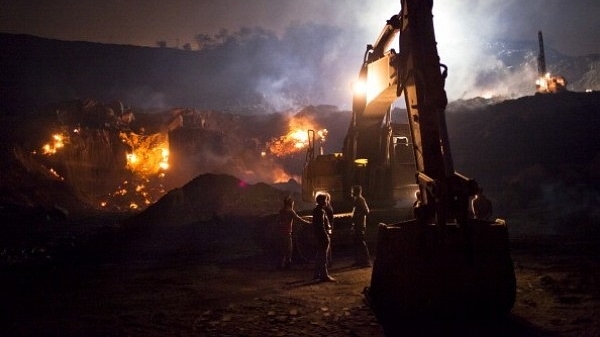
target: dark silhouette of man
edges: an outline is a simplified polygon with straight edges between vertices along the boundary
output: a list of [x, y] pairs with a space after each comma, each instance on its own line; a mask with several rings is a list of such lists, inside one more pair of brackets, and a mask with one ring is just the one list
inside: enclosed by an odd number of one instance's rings
[[279, 254], [277, 269], [291, 269], [291, 258], [293, 249], [292, 242], [293, 221], [296, 220], [306, 224], [310, 224], [310, 222], [300, 217], [294, 210], [294, 199], [290, 196], [286, 196], [283, 201], [283, 205], [279, 212], [278, 226], [277, 230], [279, 249], [278, 248]]
[[332, 257], [332, 245], [331, 241], [333, 233], [334, 221], [334, 212], [333, 208], [331, 204], [331, 197], [329, 193], [324, 193], [326, 196], [326, 205], [324, 206], [324, 210], [326, 214], [328, 222], [327, 226], [327, 230], [330, 237], [330, 243], [329, 248], [327, 251], [326, 257], [328, 268], [331, 268], [333, 264]]
[[313, 219], [312, 223], [316, 240], [317, 252], [315, 262], [315, 270], [314, 279], [317, 279], [323, 282], [334, 282], [337, 280], [328, 274], [327, 260], [327, 254], [330, 244], [330, 237], [328, 231], [328, 224], [327, 215], [324, 209], [326, 205], [326, 194], [320, 194], [316, 196], [316, 206], [313, 210]]
[[352, 213], [352, 217], [354, 237], [355, 261], [353, 266], [360, 267], [368, 267], [372, 266], [369, 251], [366, 242], [366, 218], [370, 211], [370, 210], [365, 199], [362, 195], [362, 187], [359, 185], [354, 185], [351, 189], [351, 193], [354, 200]]

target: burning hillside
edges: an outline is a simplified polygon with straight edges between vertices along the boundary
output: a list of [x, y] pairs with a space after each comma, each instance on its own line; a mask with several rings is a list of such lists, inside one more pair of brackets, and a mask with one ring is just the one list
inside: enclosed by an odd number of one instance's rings
[[[341, 114], [326, 107], [310, 107], [296, 114], [273, 114], [262, 116], [245, 116], [209, 111], [198, 111], [191, 109], [175, 109], [151, 112], [139, 111], [120, 102], [106, 104], [91, 100], [66, 102], [46, 107], [38, 116], [20, 119], [4, 117], [8, 129], [24, 131], [20, 133], [6, 135], [4, 156], [9, 156], [13, 165], [6, 164], [4, 171], [5, 178], [17, 167], [31, 173], [36, 173], [63, 185], [86, 207], [114, 211], [137, 210], [146, 208], [170, 190], [185, 184], [200, 174], [209, 173], [229, 174], [249, 183], [285, 183], [291, 180], [297, 180], [304, 161], [308, 130], [316, 130], [320, 136], [316, 139], [324, 146], [326, 131], [318, 114], [326, 111], [328, 117]], [[18, 191], [18, 186], [8, 186], [11, 179], [4, 179], [4, 189], [11, 192], [4, 195], [7, 203], [31, 205], [40, 204], [49, 209], [55, 204], [63, 204], [62, 198], [34, 197], [46, 194], [43, 190]]]
[[27, 171], [35, 170], [41, 174], [48, 174], [54, 179], [62, 182], [70, 188], [81, 202], [89, 207], [115, 210], [134, 209], [148, 205], [164, 192], [161, 180], [164, 176], [165, 153], [168, 149], [168, 134], [159, 131], [149, 135], [144, 135], [144, 129], [149, 127], [136, 124], [133, 109], [124, 107], [122, 103], [103, 104], [92, 100], [61, 103], [51, 107], [37, 120], [28, 119], [19, 124], [12, 126], [21, 129], [24, 133], [36, 135], [24, 142], [8, 138], [7, 143], [12, 147], [15, 157]]
[[306, 152], [306, 148], [310, 145], [311, 139], [310, 135], [313, 131], [317, 135], [316, 140], [321, 144], [325, 142], [328, 131], [327, 129], [322, 129], [314, 119], [314, 116], [300, 115], [291, 117], [288, 123], [289, 127], [289, 131], [284, 135], [273, 139], [267, 143], [268, 151], [264, 154], [272, 154], [278, 157], [282, 157], [298, 153], [302, 154]]
[[[220, 174], [230, 176], [249, 185], [291, 183], [289, 188], [298, 192], [301, 172], [304, 165], [307, 130], [321, 131], [323, 138], [316, 137], [316, 148], [323, 146], [326, 153], [339, 151], [348, 126], [350, 113], [328, 106], [310, 106], [298, 112], [257, 115], [237, 115], [223, 112], [174, 109], [163, 111], [139, 111], [118, 102], [105, 104], [94, 101], [72, 101], [54, 105], [36, 114], [3, 117], [2, 161], [0, 186], [3, 203], [42, 207], [46, 209], [61, 206], [71, 211], [86, 208], [108, 211], [142, 211], [167, 194], [177, 195], [176, 191], [203, 174]], [[449, 105], [447, 117], [456, 170], [478, 180], [496, 204], [495, 210], [503, 217], [531, 206], [560, 210], [560, 191], [578, 201], [579, 206], [545, 220], [553, 229], [564, 228], [571, 217], [580, 216], [597, 205], [598, 185], [597, 169], [598, 143], [594, 137], [599, 113], [597, 93], [564, 92], [559, 95], [536, 95], [515, 100], [483, 99], [453, 102]], [[395, 110], [394, 114], [403, 115], [403, 111]], [[273, 208], [280, 206], [275, 200]]]

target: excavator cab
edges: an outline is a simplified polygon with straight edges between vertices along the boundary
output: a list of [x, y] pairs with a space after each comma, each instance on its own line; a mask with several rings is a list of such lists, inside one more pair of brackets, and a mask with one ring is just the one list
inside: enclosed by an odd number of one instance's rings
[[[359, 120], [374, 115], [378, 109], [404, 95], [414, 156], [413, 179], [420, 193], [413, 219], [390, 224], [379, 224], [377, 245], [370, 286], [365, 289], [366, 299], [385, 330], [390, 332], [400, 322], [419, 317], [442, 317], [472, 315], [506, 315], [515, 303], [516, 282], [509, 246], [508, 230], [505, 220], [474, 219], [470, 211], [470, 201], [479, 189], [477, 182], [455, 171], [445, 122], [446, 94], [444, 87], [448, 68], [440, 63], [434, 34], [432, 9], [433, 0], [401, 0], [401, 12], [389, 19], [375, 44], [367, 47], [369, 54], [360, 70], [367, 68], [367, 74], [359, 74], [368, 78], [388, 77], [388, 87], [384, 87], [385, 96], [378, 96], [381, 101], [373, 105], [368, 96], [354, 97], [354, 110]], [[400, 43], [397, 51], [389, 52], [385, 49], [396, 34]], [[389, 66], [383, 75], [377, 66], [369, 66], [383, 62]]]
[[414, 181], [414, 156], [408, 123], [391, 122], [390, 111], [388, 111], [384, 123], [376, 123], [366, 129], [356, 126], [351, 126], [342, 152], [324, 154], [315, 152], [315, 130], [308, 130], [308, 144], [305, 164], [302, 176], [302, 201], [313, 202], [316, 194], [327, 192], [337, 204], [336, 209], [348, 211], [352, 208], [350, 189], [352, 185], [361, 185], [363, 189], [363, 194], [369, 201], [371, 207], [386, 209], [408, 202], [412, 203], [417, 186]]

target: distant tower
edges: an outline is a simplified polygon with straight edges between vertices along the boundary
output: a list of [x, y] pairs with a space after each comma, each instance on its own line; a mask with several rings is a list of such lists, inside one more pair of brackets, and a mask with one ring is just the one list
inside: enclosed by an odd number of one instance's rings
[[538, 31], [539, 50], [538, 59], [538, 73], [539, 77], [544, 77], [546, 74], [546, 66], [545, 59], [544, 46], [542, 32]]
[[562, 92], [566, 91], [567, 82], [565, 78], [561, 76], [557, 76], [551, 75], [547, 72], [546, 68], [546, 64], [542, 32], [538, 31], [539, 50], [538, 59], [538, 77], [536, 81], [536, 93], [555, 93]]

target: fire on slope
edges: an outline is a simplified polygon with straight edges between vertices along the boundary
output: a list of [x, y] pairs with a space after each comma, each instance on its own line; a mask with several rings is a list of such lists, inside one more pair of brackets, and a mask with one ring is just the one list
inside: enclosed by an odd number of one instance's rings
[[127, 162], [127, 168], [140, 176], [145, 178], [154, 175], [164, 176], [164, 171], [169, 168], [169, 149], [168, 134], [164, 133], [158, 133], [150, 135], [142, 135], [131, 132], [120, 132], [120, 139], [132, 150], [126, 154]]
[[126, 168], [132, 172], [131, 181], [125, 180], [118, 188], [115, 192], [109, 194], [105, 200], [101, 201], [101, 206], [106, 207], [118, 199], [128, 200], [128, 207], [133, 210], [145, 207], [153, 203], [166, 192], [162, 180], [166, 175], [166, 171], [170, 168], [169, 159], [169, 142], [167, 133], [157, 133], [149, 135], [141, 135], [130, 131], [126, 132], [122, 131], [119, 134], [120, 139], [130, 149], [125, 153], [126, 161]]
[[57, 133], [52, 135], [50, 142], [47, 143], [42, 146], [42, 153], [46, 155], [50, 155], [54, 154], [65, 146], [65, 142], [67, 141], [66, 137], [68, 137], [68, 135], [61, 133]]
[[556, 75], [552, 75], [548, 72], [544, 75], [539, 77], [536, 81], [536, 93], [557, 93], [561, 92], [566, 91], [567, 83], [566, 79], [564, 77]]
[[[164, 196], [167, 190], [185, 183], [196, 176], [207, 172], [228, 174], [250, 182], [285, 183], [293, 179], [298, 181], [302, 178], [295, 172], [302, 166], [306, 149], [313, 141], [322, 147], [329, 132], [320, 125], [310, 113], [300, 113], [280, 119], [280, 115], [269, 118], [256, 119], [209, 112], [175, 109], [162, 113], [140, 114], [133, 117], [133, 113], [119, 104], [113, 107], [98, 103], [85, 102], [81, 105], [72, 105], [56, 109], [59, 121], [43, 127], [47, 144], [37, 146], [34, 156], [44, 166], [76, 191], [79, 197], [93, 206], [101, 209], [122, 211], [143, 209]], [[309, 140], [309, 132], [314, 132], [315, 137]], [[254, 122], [262, 121], [268, 128]], [[122, 119], [125, 109], [128, 119]]]
[[[41, 126], [43, 134], [51, 139], [32, 152], [33, 157], [55, 177], [70, 185], [79, 198], [94, 207], [105, 209], [118, 210], [139, 209], [152, 203], [166, 193], [163, 182], [169, 166], [169, 144], [168, 131], [170, 126], [162, 127], [165, 121], [156, 118], [140, 127], [134, 128], [132, 123], [135, 119], [131, 108], [127, 108], [120, 102], [102, 104], [92, 100], [62, 103], [55, 108], [57, 120]], [[147, 129], [153, 131], [143, 132]]]
[[288, 123], [288, 132], [280, 137], [271, 139], [267, 144], [268, 152], [278, 157], [282, 157], [299, 153], [304, 152], [309, 144], [309, 130], [316, 130], [317, 140], [322, 144], [325, 142], [328, 130], [322, 128], [311, 118], [304, 116], [292, 116]]
[[546, 64], [544, 46], [542, 31], [538, 31], [539, 52], [538, 57], [538, 78], [536, 81], [536, 92], [541, 94], [550, 93], [557, 93], [566, 91], [567, 82], [564, 77], [555, 75], [551, 75], [546, 69]]
[[[50, 141], [43, 145], [40, 152], [46, 157], [53, 157], [46, 160], [47, 165], [53, 165], [48, 170], [61, 180], [65, 180], [63, 175], [67, 176], [70, 183], [75, 186], [83, 194], [87, 196], [90, 202], [100, 208], [121, 210], [128, 209], [135, 210], [151, 204], [165, 193], [162, 181], [169, 167], [169, 145], [167, 133], [156, 133], [148, 135], [140, 135], [130, 130], [118, 132], [118, 138], [123, 146], [119, 145], [111, 136], [111, 132], [76, 128], [70, 132], [62, 131], [52, 134]], [[112, 160], [113, 155], [120, 156], [121, 160]], [[110, 185], [116, 181], [122, 181], [115, 187]]]

